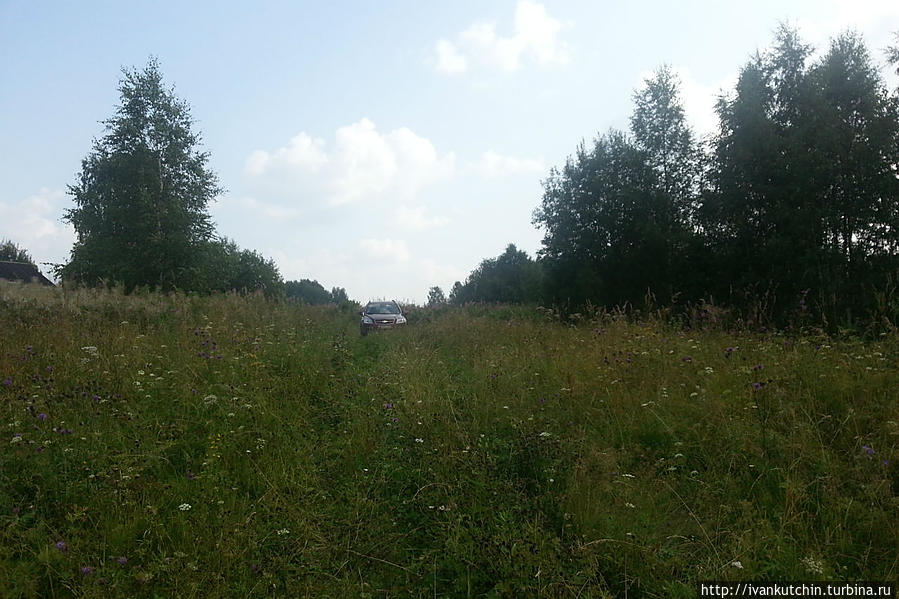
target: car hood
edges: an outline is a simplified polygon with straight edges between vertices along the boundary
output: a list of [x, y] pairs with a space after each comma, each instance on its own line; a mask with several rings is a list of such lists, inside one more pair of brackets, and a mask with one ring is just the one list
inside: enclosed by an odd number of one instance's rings
[[387, 314], [369, 313], [365, 313], [364, 316], [376, 319], [396, 319], [402, 316], [399, 314]]

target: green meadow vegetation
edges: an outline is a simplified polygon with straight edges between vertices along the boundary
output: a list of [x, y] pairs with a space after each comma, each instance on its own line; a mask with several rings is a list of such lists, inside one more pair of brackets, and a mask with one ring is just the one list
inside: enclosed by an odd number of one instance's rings
[[408, 329], [361, 338], [352, 308], [301, 305], [233, 294], [207, 297], [38, 288], [9, 284], [0, 290], [0, 596], [15, 597], [693, 597], [699, 580], [896, 580], [899, 571], [898, 340], [893, 332], [872, 339], [687, 327], [605, 313], [563, 323], [549, 311], [535, 308], [475, 305], [414, 311]]

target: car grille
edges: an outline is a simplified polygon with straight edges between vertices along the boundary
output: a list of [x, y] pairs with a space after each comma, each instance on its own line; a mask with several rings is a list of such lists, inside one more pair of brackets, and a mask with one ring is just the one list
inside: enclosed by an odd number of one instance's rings
[[375, 322], [379, 324], [393, 324], [395, 323], [395, 319], [377, 319]]

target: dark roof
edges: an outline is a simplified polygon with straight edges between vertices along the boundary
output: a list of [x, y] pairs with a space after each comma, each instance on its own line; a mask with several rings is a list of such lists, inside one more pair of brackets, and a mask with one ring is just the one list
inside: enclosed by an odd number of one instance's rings
[[35, 265], [27, 263], [20, 262], [0, 261], [0, 280], [19, 281], [28, 283], [33, 282], [49, 286], [55, 286], [50, 280], [43, 276]]

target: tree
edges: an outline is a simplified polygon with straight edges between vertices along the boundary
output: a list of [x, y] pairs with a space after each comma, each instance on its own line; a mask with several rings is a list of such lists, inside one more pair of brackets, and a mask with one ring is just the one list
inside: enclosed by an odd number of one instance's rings
[[64, 220], [74, 225], [77, 238], [68, 262], [59, 270], [62, 278], [90, 285], [103, 281], [123, 283], [127, 291], [139, 285], [156, 286], [164, 290], [176, 288], [193, 289], [197, 278], [201, 247], [211, 239], [213, 228], [206, 206], [222, 191], [215, 176], [207, 167], [209, 153], [197, 149], [202, 139], [192, 129], [193, 121], [187, 104], [164, 87], [158, 63], [153, 58], [142, 72], [125, 68], [119, 84], [120, 104], [114, 116], [105, 122], [105, 134], [94, 142], [92, 152], [84, 159], [78, 181], [68, 188], [76, 206], [65, 213]]
[[455, 281], [451, 290], [448, 298], [448, 302], [457, 305], [463, 303], [464, 287], [460, 281]]
[[345, 289], [341, 287], [333, 287], [330, 293], [330, 300], [331, 302], [339, 305], [348, 304], [350, 301], [347, 293]]
[[428, 306], [436, 307], [447, 303], [447, 301], [443, 291], [439, 286], [434, 286], [429, 289], [427, 301]]
[[772, 50], [757, 56], [743, 68], [734, 95], [719, 102], [720, 132], [716, 141], [712, 189], [703, 199], [701, 219], [710, 249], [719, 259], [715, 269], [719, 297], [730, 289], [775, 292], [774, 312], [783, 314], [808, 294], [829, 318], [842, 314], [850, 307], [860, 307], [879, 277], [882, 281], [899, 249], [899, 191], [895, 171], [899, 125], [895, 101], [891, 101], [860, 37], [850, 32], [833, 39], [829, 51], [815, 63], [807, 65], [812, 49], [801, 42], [794, 31], [781, 27]]
[[284, 284], [279, 271], [273, 260], [265, 258], [256, 251], [243, 250], [233, 241], [224, 237], [205, 242], [198, 247], [197, 266], [197, 274], [192, 286], [194, 290], [205, 292], [225, 292], [229, 291], [248, 292], [262, 291], [266, 297], [280, 297], [284, 292]]
[[894, 39], [894, 43], [886, 49], [886, 55], [888, 63], [895, 67], [897, 76], [899, 73], [899, 31], [893, 33]]
[[3, 239], [0, 243], [0, 261], [22, 262], [34, 265], [35, 264], [32, 258], [26, 250], [19, 247], [9, 239]]
[[695, 245], [692, 213], [698, 200], [700, 154], [687, 124], [679, 95], [678, 80], [669, 68], [663, 66], [634, 93], [635, 108], [631, 121], [631, 134], [613, 130], [596, 138], [591, 149], [581, 145], [561, 170], [553, 169], [544, 184], [542, 204], [534, 213], [533, 222], [546, 230], [540, 257], [545, 264], [551, 300], [574, 307], [588, 301], [603, 304], [640, 303], [649, 291], [668, 299], [681, 290], [695, 271], [689, 261]]
[[[517, 249], [514, 244], [509, 244], [503, 254], [495, 258], [485, 259], [469, 276], [464, 284], [454, 285], [451, 297], [452, 302], [458, 304], [472, 301], [481, 302], [522, 303], [540, 301], [542, 289], [542, 271], [540, 265], [529, 257], [526, 252]], [[431, 298], [429, 293], [429, 304]]]
[[299, 281], [289, 281], [285, 283], [285, 292], [288, 297], [310, 305], [323, 305], [331, 302], [331, 295], [318, 281], [306, 279], [302, 279]]

